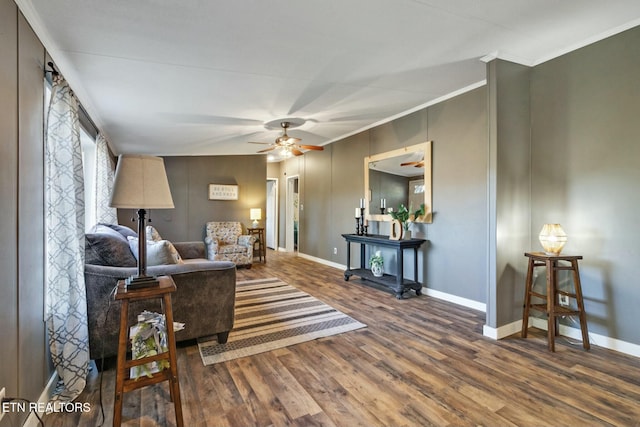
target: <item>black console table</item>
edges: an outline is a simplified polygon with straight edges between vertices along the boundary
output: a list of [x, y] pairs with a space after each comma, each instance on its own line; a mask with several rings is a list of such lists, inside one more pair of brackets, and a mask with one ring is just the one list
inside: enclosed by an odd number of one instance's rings
[[[347, 282], [351, 276], [355, 275], [367, 280], [386, 286], [394, 291], [396, 298], [401, 299], [405, 291], [412, 289], [419, 295], [421, 294], [422, 285], [418, 280], [418, 248], [427, 240], [414, 238], [403, 240], [390, 240], [388, 236], [382, 235], [372, 235], [342, 234], [347, 243], [347, 268], [344, 273], [344, 278]], [[395, 248], [397, 252], [397, 270], [396, 275], [385, 274], [381, 277], [375, 277], [370, 270], [365, 268], [366, 264], [366, 245], [390, 247]], [[413, 249], [414, 255], [414, 280], [405, 279], [403, 276], [403, 253], [405, 249]], [[360, 268], [352, 269], [350, 261], [351, 249], [350, 251], [351, 243], [360, 243]]]

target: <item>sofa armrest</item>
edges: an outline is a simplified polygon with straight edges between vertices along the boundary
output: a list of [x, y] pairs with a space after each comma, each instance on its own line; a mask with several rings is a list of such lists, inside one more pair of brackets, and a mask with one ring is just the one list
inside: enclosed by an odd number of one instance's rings
[[206, 237], [205, 239], [206, 249], [206, 258], [210, 260], [215, 260], [215, 256], [218, 252], [218, 249], [219, 245], [218, 240], [210, 237]]
[[193, 241], [189, 242], [174, 242], [173, 244], [176, 249], [180, 255], [184, 259], [197, 259], [199, 258], [206, 259], [206, 248], [204, 242], [200, 241]]
[[255, 236], [251, 235], [240, 235], [238, 239], [238, 245], [245, 246], [252, 246], [255, 241]]

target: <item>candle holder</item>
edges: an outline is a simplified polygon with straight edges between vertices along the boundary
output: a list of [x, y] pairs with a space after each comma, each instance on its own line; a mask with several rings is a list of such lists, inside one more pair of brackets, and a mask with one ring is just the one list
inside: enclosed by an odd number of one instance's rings
[[364, 216], [365, 208], [361, 207], [360, 210], [360, 216], [355, 218], [356, 222], [356, 234], [359, 235], [367, 235], [367, 233], [368, 225], [364, 225]]
[[381, 214], [384, 215], [386, 211], [386, 208], [385, 207], [381, 207], [380, 210]]

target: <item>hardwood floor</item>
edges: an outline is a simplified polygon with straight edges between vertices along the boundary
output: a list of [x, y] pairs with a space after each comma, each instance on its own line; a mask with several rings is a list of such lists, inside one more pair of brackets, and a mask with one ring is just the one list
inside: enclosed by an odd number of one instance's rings
[[[532, 329], [527, 340], [518, 335], [497, 341], [482, 336], [485, 314], [426, 296], [398, 300], [390, 293], [363, 285], [357, 280], [344, 281], [342, 271], [288, 254], [269, 251], [266, 264], [254, 264], [253, 268], [238, 270], [238, 280], [277, 277], [367, 324], [367, 328], [253, 356], [204, 367], [195, 344], [178, 348], [178, 362], [185, 426], [575, 426], [640, 425], [640, 359], [594, 346], [585, 352], [580, 345], [559, 337], [555, 353], [547, 352], [545, 331]], [[125, 394], [123, 417], [126, 426], [175, 426], [173, 406], [169, 398], [168, 387], [164, 383]], [[51, 414], [44, 418], [46, 426], [101, 426], [100, 403], [100, 375], [94, 370], [78, 402], [90, 402], [92, 409], [89, 413]], [[106, 418], [103, 425], [111, 426], [115, 375], [112, 367], [103, 373], [102, 398]]]

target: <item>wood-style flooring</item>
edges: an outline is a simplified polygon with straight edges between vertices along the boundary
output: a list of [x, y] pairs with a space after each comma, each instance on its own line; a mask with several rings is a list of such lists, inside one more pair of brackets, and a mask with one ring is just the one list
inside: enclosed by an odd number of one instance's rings
[[[555, 354], [547, 351], [545, 331], [533, 329], [526, 340], [518, 335], [497, 341], [482, 336], [485, 314], [424, 295], [399, 301], [390, 293], [363, 285], [355, 277], [345, 283], [342, 271], [289, 254], [269, 251], [266, 264], [254, 264], [253, 268], [238, 270], [238, 280], [278, 277], [368, 325], [363, 329], [253, 356], [204, 367], [195, 344], [178, 347], [178, 365], [185, 426], [595, 426], [640, 426], [640, 359], [594, 346], [588, 351], [562, 337], [557, 340]], [[46, 427], [111, 426], [115, 373], [112, 367], [103, 373], [101, 394], [100, 374], [93, 370], [85, 390], [77, 402], [90, 402], [92, 410], [88, 413], [52, 414], [44, 418]], [[122, 418], [125, 426], [175, 426], [174, 410], [166, 383], [126, 393]], [[102, 399], [106, 419], [102, 420], [100, 405]]]

